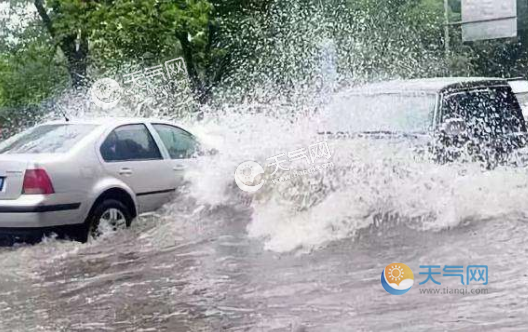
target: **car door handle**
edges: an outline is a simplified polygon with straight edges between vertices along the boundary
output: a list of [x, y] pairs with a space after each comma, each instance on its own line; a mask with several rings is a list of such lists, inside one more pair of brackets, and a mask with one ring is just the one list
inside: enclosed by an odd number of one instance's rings
[[119, 170], [119, 174], [122, 175], [132, 175], [133, 173], [132, 169], [128, 168], [123, 168]]
[[185, 169], [185, 166], [183, 165], [175, 165], [174, 167], [173, 165], [173, 170], [176, 171], [181, 171]]

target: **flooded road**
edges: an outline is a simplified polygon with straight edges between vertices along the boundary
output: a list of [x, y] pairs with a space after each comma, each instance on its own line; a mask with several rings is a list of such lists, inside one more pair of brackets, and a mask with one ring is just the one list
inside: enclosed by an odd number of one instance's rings
[[[324, 248], [306, 254], [265, 251], [261, 242], [248, 237], [246, 228], [251, 216], [250, 209], [241, 205], [189, 211], [172, 207], [158, 216], [142, 218], [129, 230], [108, 235], [88, 245], [53, 240], [31, 247], [5, 248], [0, 252], [0, 330], [7, 331], [385, 331], [459, 330], [522, 331], [528, 322], [526, 302], [528, 295], [527, 253], [528, 219], [526, 215], [514, 214], [491, 220], [473, 220], [452, 229], [438, 232], [420, 232], [392, 223], [366, 228], [351, 238], [333, 242]], [[424, 281], [424, 276], [418, 276], [418, 265], [455, 265], [488, 264], [489, 270], [488, 294], [442, 295], [420, 294], [418, 283], [405, 296], [393, 296], [384, 291], [380, 283], [380, 274], [386, 264], [402, 261], [414, 270], [416, 281]], [[461, 288], [456, 278], [442, 278], [442, 286], [428, 286]]]
[[[438, 165], [408, 156], [413, 150], [397, 141], [363, 140], [330, 143], [335, 167], [322, 174], [312, 174], [284, 183], [268, 183], [250, 200], [234, 185], [233, 174], [237, 164], [245, 160], [259, 160], [315, 142], [317, 137], [296, 135], [307, 130], [304, 126], [281, 128], [276, 123], [252, 117], [254, 126], [245, 125], [242, 134], [227, 125], [225, 142], [218, 155], [198, 159], [196, 171], [187, 173], [188, 185], [176, 199], [154, 215], [138, 218], [130, 229], [109, 233], [87, 244], [47, 239], [38, 245], [0, 248], [0, 331], [249, 331], [322, 332], [361, 331], [524, 331], [528, 322], [528, 262], [528, 207], [528, 177], [524, 169], [502, 168], [487, 172], [477, 165]], [[423, 265], [454, 266], [487, 265], [489, 269], [488, 285], [462, 285], [458, 277], [434, 275], [440, 284], [418, 284], [426, 280]], [[381, 272], [390, 263], [404, 263], [414, 271], [414, 286], [407, 294], [399, 296], [388, 294], [380, 283]], [[479, 294], [424, 294], [425, 289], [446, 289], [479, 290]]]
[[[194, 134], [207, 152], [192, 160], [177, 198], [156, 213], [136, 219], [129, 229], [106, 233], [86, 244], [47, 238], [35, 246], [0, 247], [0, 332], [106, 332], [337, 332], [360, 331], [528, 331], [528, 168], [484, 167], [471, 162], [437, 165], [426, 155], [440, 129], [464, 137], [470, 128], [503, 136], [500, 142], [516, 142], [521, 121], [512, 115], [512, 98], [500, 99], [497, 80], [475, 84], [475, 95], [491, 95], [477, 102], [454, 97], [471, 91], [461, 83], [471, 76], [519, 77], [526, 74], [524, 37], [508, 43], [469, 44], [458, 41], [460, 33], [446, 28], [444, 22], [465, 16], [434, 1], [338, 1], [324, 7], [323, 1], [217, 1], [186, 1], [184, 7], [175, 2], [129, 2], [35, 1], [40, 19], [2, 42], [0, 98], [4, 118], [16, 128], [38, 120], [41, 112], [48, 118], [139, 117], [173, 120]], [[282, 169], [285, 181], [264, 176], [266, 184], [251, 196], [236, 188], [234, 177], [238, 164], [249, 161], [268, 169], [270, 159], [284, 157], [292, 169]], [[405, 263], [414, 273], [414, 284], [407, 294], [390, 295], [381, 284], [382, 271], [391, 263]], [[315, 168], [310, 148], [325, 140], [319, 133], [332, 134], [325, 171], [301, 172]], [[433, 79], [425, 86], [416, 80], [402, 90], [402, 81], [356, 90], [364, 83], [393, 79], [443, 76], [462, 75], [464, 79]], [[486, 283], [468, 280], [467, 266], [487, 266]], [[435, 266], [437, 284], [429, 280], [422, 266]], [[495, 119], [492, 128], [481, 128], [482, 118]], [[19, 14], [5, 27], [23, 25]], [[477, 109], [458, 112], [465, 103]], [[527, 165], [528, 149], [524, 149], [524, 160], [517, 165]], [[498, 108], [508, 109], [507, 116], [499, 116]], [[75, 88], [64, 92], [70, 78]], [[466, 112], [476, 119], [465, 123]], [[76, 86], [91, 85], [89, 92]]]

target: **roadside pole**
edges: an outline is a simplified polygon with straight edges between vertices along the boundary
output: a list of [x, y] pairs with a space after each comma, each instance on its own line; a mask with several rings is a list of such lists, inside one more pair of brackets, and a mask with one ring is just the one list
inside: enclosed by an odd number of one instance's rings
[[518, 33], [519, 41], [523, 50], [528, 50], [528, 0], [517, 0], [518, 18]]
[[450, 49], [449, 20], [449, 5], [448, 0], [444, 0], [444, 8], [445, 14], [444, 12], [445, 20], [444, 31], [444, 35], [445, 53], [446, 59], [449, 59], [450, 55]]

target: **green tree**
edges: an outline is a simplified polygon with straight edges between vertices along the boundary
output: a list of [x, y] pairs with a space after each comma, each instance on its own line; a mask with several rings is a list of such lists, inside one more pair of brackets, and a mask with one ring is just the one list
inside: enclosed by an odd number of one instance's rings
[[213, 87], [219, 83], [228, 69], [233, 51], [225, 37], [235, 25], [227, 26], [234, 16], [240, 18], [240, 13], [265, 10], [268, 0], [262, 2], [241, 0], [231, 1], [183, 0], [164, 1], [148, 0], [97, 0], [93, 1], [73, 0], [35, 0], [35, 5], [44, 25], [52, 38], [65, 55], [73, 85], [78, 86], [82, 84], [90, 65], [103, 70], [112, 66], [118, 67], [130, 63], [156, 64], [163, 60], [181, 54], [185, 59], [192, 88], [201, 103], [208, 102]]
[[68, 70], [73, 87], [80, 87], [86, 79], [88, 62], [88, 35], [90, 31], [86, 25], [86, 20], [90, 13], [89, 8], [91, 2], [76, 0], [51, 0], [46, 4], [51, 8], [50, 12], [46, 7], [43, 0], [34, 0], [34, 4], [41, 18], [44, 25], [55, 44], [59, 46], [67, 61]]

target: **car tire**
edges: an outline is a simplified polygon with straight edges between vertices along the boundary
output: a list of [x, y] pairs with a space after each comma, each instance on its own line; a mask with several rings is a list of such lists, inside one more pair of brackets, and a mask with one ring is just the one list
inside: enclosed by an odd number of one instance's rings
[[[79, 242], [86, 243], [91, 238], [96, 238], [102, 234], [99, 228], [101, 221], [107, 221], [109, 225], [115, 229], [125, 228], [130, 226], [133, 218], [129, 209], [125, 204], [118, 200], [112, 199], [106, 199], [96, 205], [90, 212], [85, 222], [80, 227], [75, 237]], [[118, 222], [114, 226], [113, 222]]]

